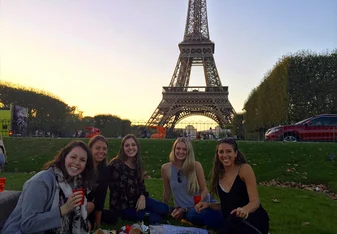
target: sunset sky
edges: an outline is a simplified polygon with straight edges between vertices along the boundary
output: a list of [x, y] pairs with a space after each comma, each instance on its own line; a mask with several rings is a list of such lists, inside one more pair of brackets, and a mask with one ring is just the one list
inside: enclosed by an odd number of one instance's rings
[[[104, 114], [111, 114], [132, 120], [140, 120], [147, 121], [161, 100], [162, 86], [168, 86], [172, 76], [179, 54], [178, 43], [182, 41], [186, 20], [188, 0], [0, 0], [0, 79], [22, 85], [51, 92], [70, 105], [75, 105], [87, 115]], [[333, 0], [207, 0], [209, 28], [211, 40], [215, 42], [215, 59], [222, 84], [229, 87], [229, 99], [237, 113], [242, 111], [244, 103], [252, 89], [259, 85], [265, 74], [284, 55], [302, 50], [310, 50], [321, 52], [337, 48], [337, 1]], [[189, 85], [205, 86], [201, 67], [193, 67]]]

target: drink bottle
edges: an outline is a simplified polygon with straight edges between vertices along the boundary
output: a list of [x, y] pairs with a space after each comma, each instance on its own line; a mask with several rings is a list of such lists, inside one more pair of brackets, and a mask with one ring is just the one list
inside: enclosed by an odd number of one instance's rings
[[150, 214], [146, 212], [144, 218], [143, 222], [146, 227], [147, 225], [148, 229], [145, 233], [144, 231], [143, 233], [150, 234]]

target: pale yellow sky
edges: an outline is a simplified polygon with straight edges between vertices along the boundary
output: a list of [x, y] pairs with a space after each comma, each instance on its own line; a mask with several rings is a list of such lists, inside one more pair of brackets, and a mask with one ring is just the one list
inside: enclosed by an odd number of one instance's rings
[[[145, 0], [141, 1], [131, 0], [116, 1], [106, 0], [59, 0], [55, 1], [39, 0], [1, 0], [0, 17], [0, 79], [25, 86], [48, 91], [59, 97], [70, 106], [76, 105], [85, 115], [110, 114], [136, 121], [147, 121], [161, 100], [162, 87], [169, 85], [179, 54], [178, 44], [183, 39], [188, 1], [176, 0]], [[296, 52], [302, 49], [308, 49], [318, 52], [337, 47], [336, 15], [333, 11], [336, 1], [323, 0], [319, 3], [313, 0], [296, 3], [292, 0], [276, 1], [268, 1], [262, 0], [260, 5], [237, 0], [221, 1], [209, 0], [207, 4], [209, 27], [211, 38], [216, 44], [215, 59], [222, 85], [229, 86], [229, 99], [236, 111], [240, 112], [251, 90], [258, 85], [264, 76], [283, 55]], [[205, 86], [203, 73], [200, 67], [192, 69], [190, 85]], [[297, 11], [304, 7], [305, 11]], [[280, 18], [278, 12], [283, 12]]]

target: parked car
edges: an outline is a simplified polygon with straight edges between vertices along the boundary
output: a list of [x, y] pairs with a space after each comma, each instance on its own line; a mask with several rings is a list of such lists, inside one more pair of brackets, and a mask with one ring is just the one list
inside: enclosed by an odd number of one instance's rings
[[280, 140], [287, 141], [337, 141], [337, 114], [321, 114], [301, 121], [292, 125], [287, 125], [274, 127], [267, 130], [265, 134], [265, 140], [272, 141], [276, 141]]

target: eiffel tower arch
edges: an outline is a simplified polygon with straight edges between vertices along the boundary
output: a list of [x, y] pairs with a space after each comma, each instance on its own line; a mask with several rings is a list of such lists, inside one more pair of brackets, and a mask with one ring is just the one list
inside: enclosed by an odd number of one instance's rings
[[[215, 44], [210, 40], [207, 15], [206, 0], [189, 0], [187, 18], [183, 42], [178, 44], [180, 54], [171, 80], [169, 86], [163, 88], [161, 101], [146, 124], [148, 126], [153, 125], [166, 127], [169, 130], [173, 130], [176, 124], [184, 118], [195, 115], [199, 115], [209, 117], [223, 128], [227, 125], [231, 124], [232, 118], [235, 112], [231, 104], [228, 99], [228, 86], [222, 86], [213, 55], [215, 48]], [[189, 86], [190, 77], [192, 66], [203, 66], [206, 86]]]

